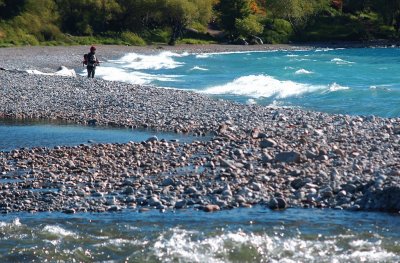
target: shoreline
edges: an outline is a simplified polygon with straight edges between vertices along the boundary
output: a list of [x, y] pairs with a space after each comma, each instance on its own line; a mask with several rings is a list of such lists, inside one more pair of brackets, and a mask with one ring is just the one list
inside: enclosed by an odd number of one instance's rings
[[[246, 105], [210, 98], [199, 94], [177, 90], [169, 90], [94, 79], [32, 75], [21, 73], [2, 71], [0, 75], [0, 117], [55, 119], [86, 125], [91, 122], [106, 126], [142, 127], [165, 131], [194, 134], [198, 136], [210, 133], [215, 137], [209, 141], [196, 141], [186, 144], [162, 141], [152, 138], [143, 143], [103, 144], [88, 146], [22, 149], [16, 149], [8, 153], [0, 152], [0, 177], [16, 181], [0, 184], [0, 212], [36, 211], [91, 212], [116, 211], [128, 208], [178, 209], [192, 207], [206, 211], [263, 205], [275, 210], [290, 207], [309, 207], [400, 212], [400, 156], [399, 152], [400, 118], [387, 118], [338, 115], [284, 108], [274, 109], [257, 105]], [[43, 52], [42, 47], [18, 49], [17, 54], [26, 56], [25, 66], [35, 65], [50, 69], [61, 53], [76, 54], [78, 60], [80, 47], [55, 47], [38, 57], [30, 53]], [[107, 45], [106, 55], [115, 56], [132, 48], [127, 46], [117, 50]], [[160, 49], [146, 49], [152, 53]], [[0, 56], [5, 52], [0, 48]]]

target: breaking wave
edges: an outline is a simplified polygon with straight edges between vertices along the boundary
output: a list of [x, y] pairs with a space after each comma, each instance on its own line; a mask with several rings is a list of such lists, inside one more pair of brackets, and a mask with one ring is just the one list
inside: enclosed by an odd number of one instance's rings
[[296, 75], [309, 74], [313, 74], [314, 72], [306, 70], [307, 69], [299, 69], [301, 70], [297, 70], [295, 73]]
[[137, 70], [142, 70], [151, 69], [155, 70], [166, 69], [172, 69], [183, 66], [184, 64], [173, 59], [175, 57], [183, 57], [188, 55], [188, 53], [184, 53], [180, 54], [171, 52], [163, 52], [158, 54], [152, 55], [147, 55], [134, 53], [130, 53], [117, 60], [110, 60], [109, 62], [120, 65], [125, 68]]
[[333, 62], [339, 65], [350, 64], [354, 64], [354, 62], [344, 60], [340, 58], [334, 58], [330, 61]]
[[196, 66], [190, 69], [193, 70], [198, 70], [203, 71], [207, 71], [210, 69], [199, 67], [200, 66]]
[[303, 94], [317, 91], [322, 90], [328, 88], [323, 86], [314, 86], [306, 84], [299, 83], [291, 81], [284, 81], [278, 80], [270, 76], [264, 75], [251, 75], [238, 78], [233, 81], [226, 84], [212, 87], [206, 89], [202, 91], [203, 93], [215, 95], [231, 94], [236, 95], [252, 97], [253, 98], [268, 97], [285, 98], [293, 96], [298, 96]]
[[394, 253], [386, 250], [382, 246], [382, 240], [379, 239], [375, 241], [365, 240], [354, 240], [354, 236], [351, 235], [347, 237], [334, 236], [323, 238], [308, 239], [303, 237], [301, 233], [294, 236], [286, 236], [278, 231], [274, 234], [258, 233], [247, 233], [241, 230], [233, 232], [223, 233], [221, 235], [204, 237], [202, 234], [196, 231], [191, 231], [175, 228], [159, 236], [153, 247], [153, 252], [157, 258], [163, 262], [176, 262], [180, 261], [185, 262], [389, 262], [393, 260], [399, 260], [400, 257]]
[[58, 71], [51, 73], [46, 72], [42, 72], [38, 70], [35, 69], [31, 70], [26, 70], [27, 73], [32, 74], [42, 75], [57, 76], [74, 77], [76, 77], [76, 73], [74, 69], [68, 69], [68, 68], [64, 66], [60, 66], [60, 67], [58, 70]]
[[106, 67], [98, 67], [95, 74], [106, 80], [113, 81], [120, 81], [129, 83], [133, 84], [144, 85], [150, 84], [154, 81], [160, 81], [171, 82], [176, 81], [181, 76], [177, 75], [155, 74], [151, 74], [145, 73], [138, 71], [128, 71], [124, 68]]

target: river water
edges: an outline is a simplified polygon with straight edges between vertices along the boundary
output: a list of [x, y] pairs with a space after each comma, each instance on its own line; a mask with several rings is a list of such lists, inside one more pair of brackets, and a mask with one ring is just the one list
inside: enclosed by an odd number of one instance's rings
[[145, 55], [134, 53], [127, 54], [117, 59], [105, 62], [97, 70], [97, 76], [109, 80], [115, 80], [138, 84], [147, 84], [159, 87], [177, 88], [199, 92], [220, 98], [238, 101], [242, 103], [254, 103], [277, 107], [297, 107], [309, 110], [356, 115], [375, 115], [385, 117], [400, 117], [400, 48], [355, 48], [351, 49], [323, 49], [287, 51], [239, 52], [196, 54], [164, 52], [151, 55]]
[[[289, 209], [282, 211], [273, 211], [261, 206], [250, 208], [241, 208], [213, 213], [200, 212], [194, 209], [162, 212], [155, 210], [141, 213], [137, 210], [125, 210], [121, 212], [96, 214], [80, 213], [69, 215], [61, 213], [15, 213], [0, 215], [0, 262], [400, 262], [400, 215], [370, 212], [353, 212], [337, 210]], [[104, 62], [96, 74], [101, 78], [162, 87], [190, 90], [229, 100], [278, 107], [296, 107], [333, 113], [372, 115], [387, 117], [400, 117], [400, 50], [396, 48], [378, 48], [374, 49], [330, 49], [295, 51], [250, 52], [203, 54], [179, 54], [167, 52], [151, 55], [144, 55], [131, 53], [115, 60]], [[153, 135], [169, 140], [173, 139], [186, 140], [175, 134], [155, 134], [149, 131], [134, 131], [127, 129], [106, 129], [44, 123], [1, 122], [0, 127], [0, 151], [7, 151], [22, 147], [52, 147], [58, 145], [75, 145], [91, 143], [142, 141]]]
[[262, 207], [236, 209], [215, 213], [207, 213], [190, 210], [160, 212], [156, 210], [148, 212], [127, 211], [115, 213], [65, 215], [58, 213], [27, 214], [25, 213], [0, 216], [0, 262], [25, 262], [29, 261], [42, 262], [48, 261], [53, 262], [93, 262], [235, 262], [400, 262], [400, 216], [382, 213], [362, 212], [350, 212], [333, 210], [289, 209], [278, 213]]
[[114, 143], [140, 142], [145, 141], [155, 135], [159, 140], [163, 139], [168, 141], [171, 140], [183, 142], [190, 142], [194, 140], [203, 140], [207, 138], [202, 137], [186, 136], [186, 135], [169, 132], [158, 132], [144, 129], [142, 130], [123, 128], [117, 128], [90, 126], [83, 126], [61, 123], [41, 121], [27, 121], [5, 120], [0, 120], [0, 151], [9, 151], [18, 148], [46, 147], [51, 148], [57, 146], [76, 146], [81, 144]]

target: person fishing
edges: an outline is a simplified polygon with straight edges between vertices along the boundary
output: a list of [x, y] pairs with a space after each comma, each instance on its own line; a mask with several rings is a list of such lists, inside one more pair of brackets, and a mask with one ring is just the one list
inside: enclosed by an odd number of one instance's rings
[[95, 46], [91, 46], [90, 48], [90, 52], [89, 53], [84, 55], [84, 59], [83, 64], [88, 66], [87, 67], [88, 78], [94, 78], [96, 66], [98, 66], [100, 63], [95, 54], [96, 52], [96, 48]]

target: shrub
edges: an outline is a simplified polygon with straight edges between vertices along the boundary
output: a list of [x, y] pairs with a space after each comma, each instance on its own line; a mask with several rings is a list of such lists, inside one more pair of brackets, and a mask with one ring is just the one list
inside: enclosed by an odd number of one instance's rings
[[58, 27], [52, 24], [50, 24], [43, 26], [43, 27], [40, 31], [40, 40], [43, 41], [52, 41], [64, 39], [64, 37], [62, 33]]
[[265, 26], [264, 31], [262, 36], [265, 43], [273, 44], [284, 43], [288, 43], [292, 37], [293, 35], [293, 30], [291, 25], [288, 21], [281, 19], [269, 19], [265, 21]]
[[207, 27], [202, 24], [198, 22], [194, 22], [196, 23], [192, 23], [190, 26], [190, 28], [195, 30], [199, 32], [200, 33], [206, 33], [207, 31]]
[[194, 38], [184, 38], [179, 40], [178, 39], [177, 44], [201, 44], [199, 45], [206, 44], [214, 44], [217, 42], [213, 40], [212, 40], [192, 39]]
[[125, 42], [130, 45], [141, 46], [147, 45], [146, 44], [146, 43], [140, 36], [135, 33], [134, 33], [127, 31], [122, 33], [121, 34], [121, 40]]
[[235, 26], [238, 33], [241, 37], [246, 37], [252, 35], [257, 35], [263, 32], [263, 25], [258, 22], [256, 16], [252, 15], [242, 19], [236, 19], [235, 22]]
[[170, 41], [171, 30], [167, 28], [163, 29], [156, 29], [147, 31], [143, 33], [143, 37], [147, 42], [152, 43], [168, 43], [169, 39]]

